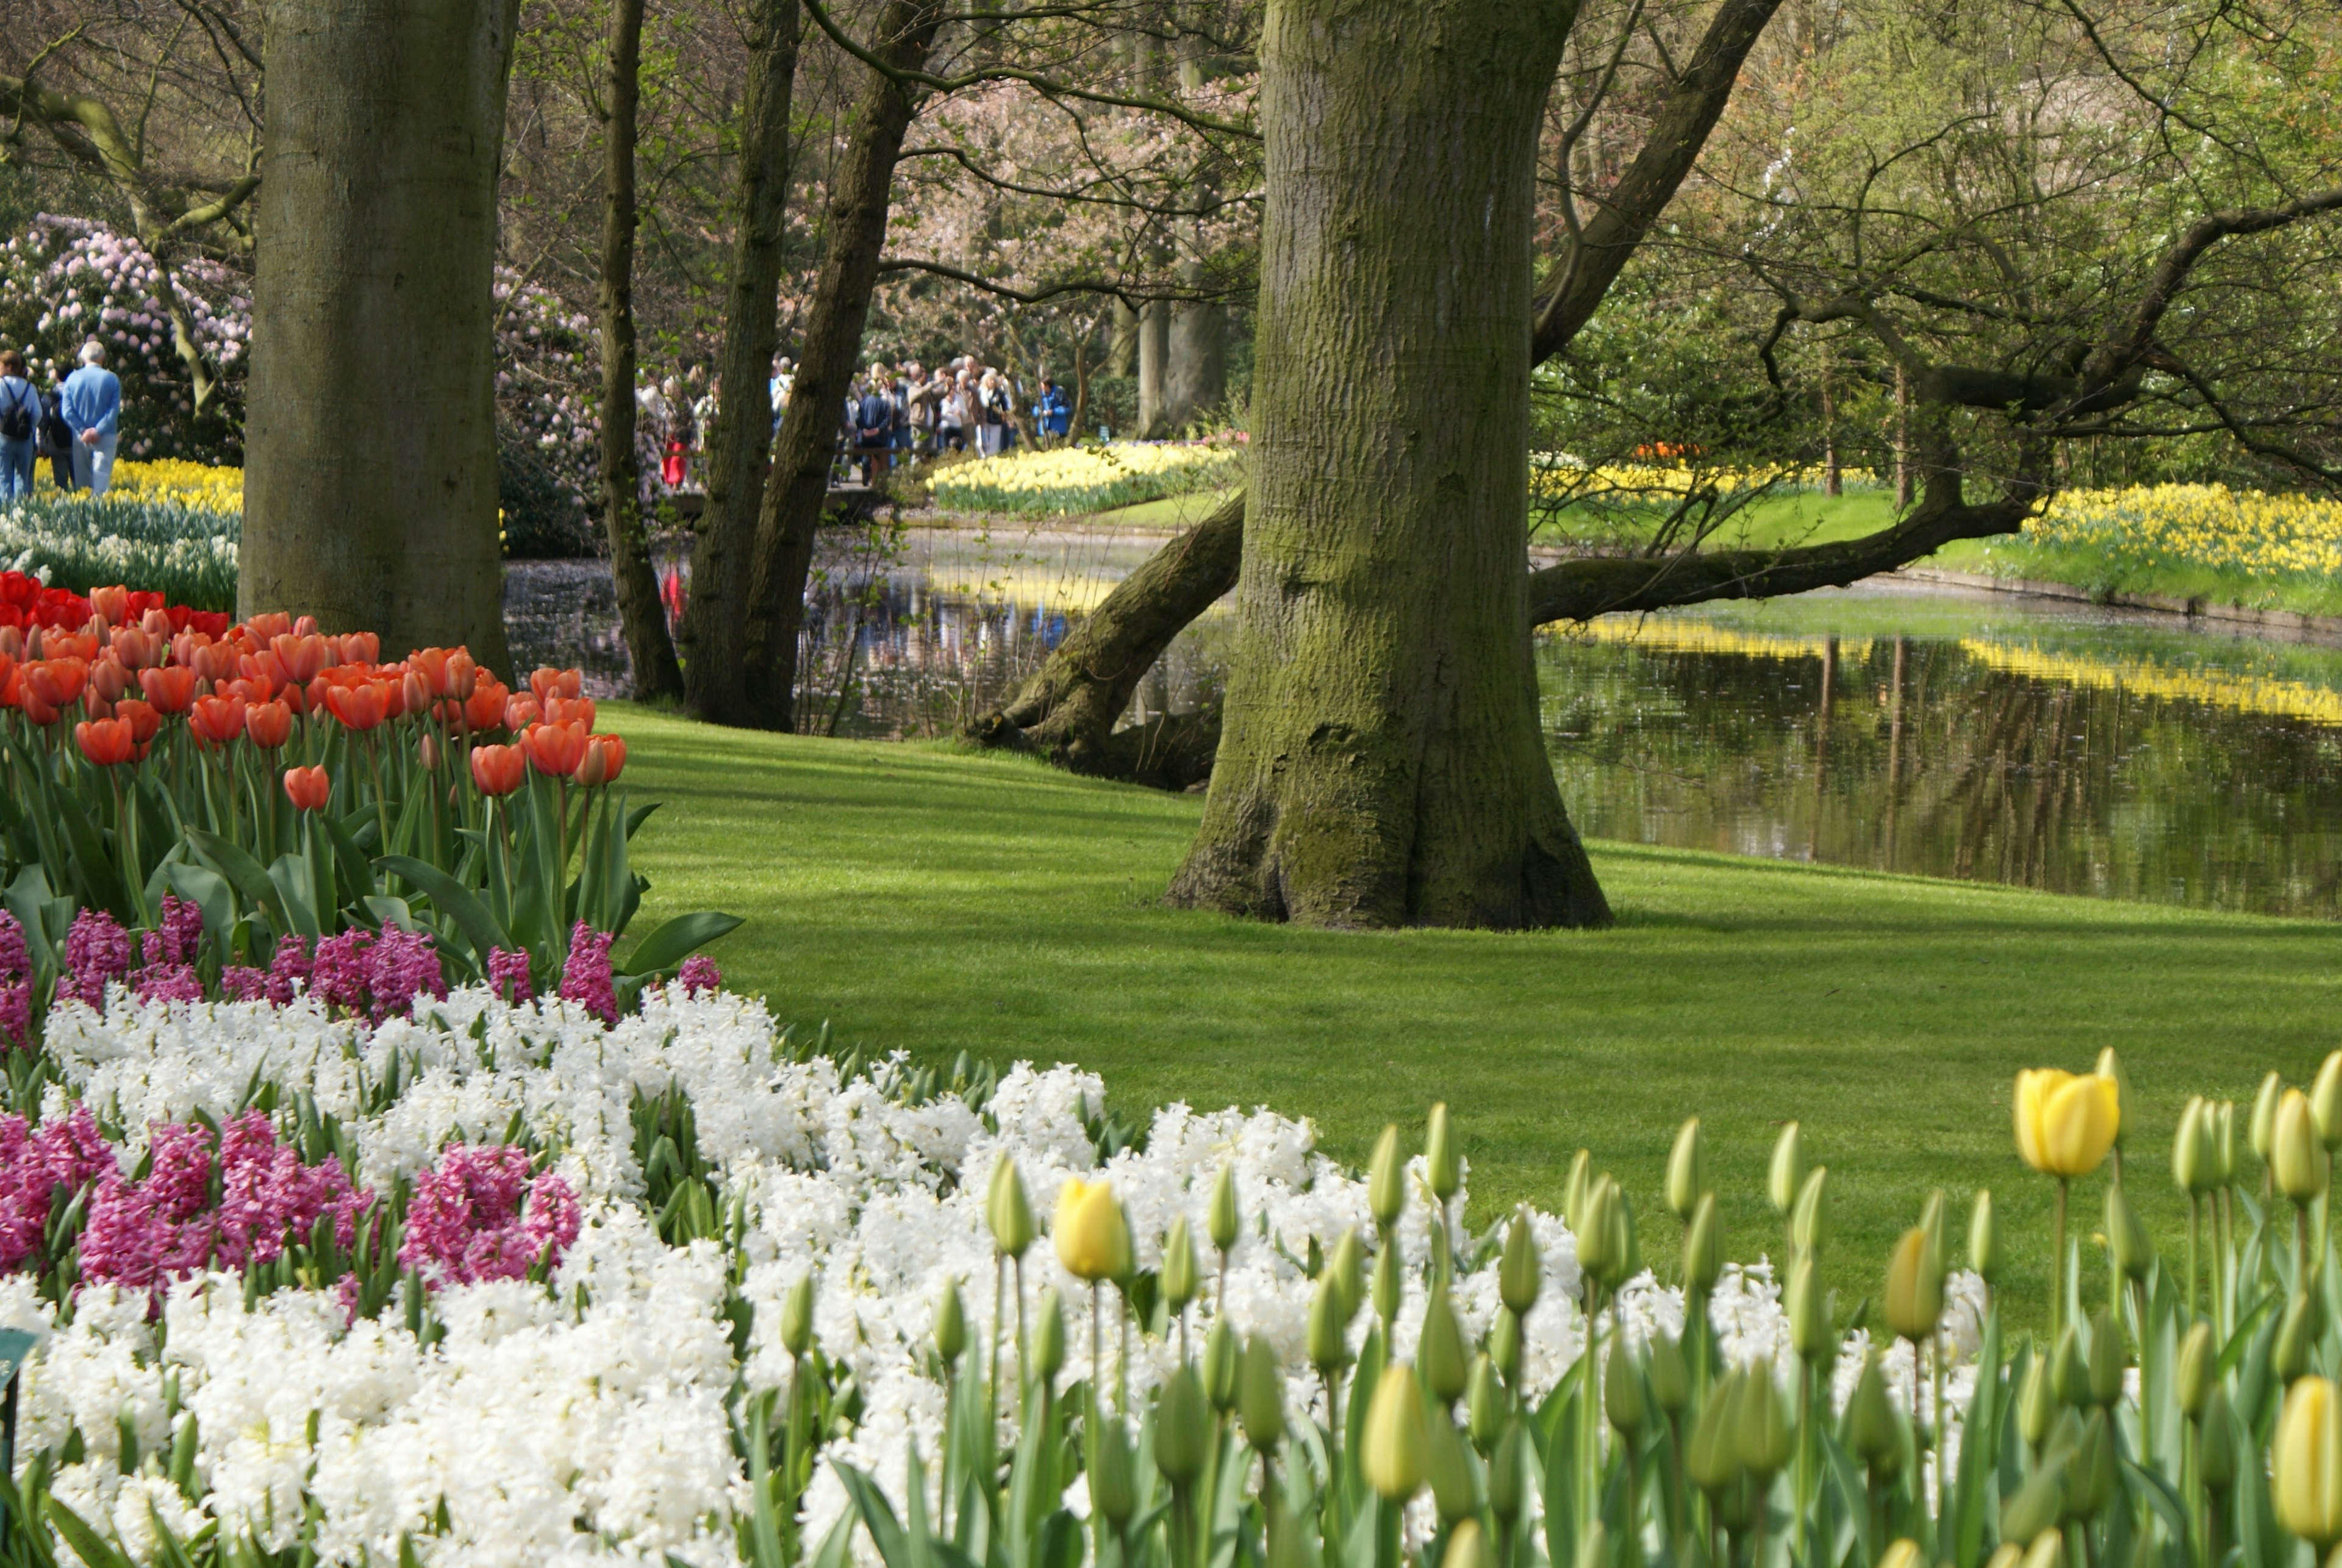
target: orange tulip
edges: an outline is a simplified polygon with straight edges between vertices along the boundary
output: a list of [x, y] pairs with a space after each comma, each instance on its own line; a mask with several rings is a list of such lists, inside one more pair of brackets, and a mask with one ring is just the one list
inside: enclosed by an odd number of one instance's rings
[[245, 725], [245, 704], [240, 697], [212, 695], [195, 699], [189, 715], [190, 727], [201, 743], [212, 746], [224, 746], [244, 734]]
[[103, 719], [78, 723], [75, 729], [75, 739], [80, 750], [91, 762], [102, 766], [115, 765], [134, 760], [138, 749], [132, 724], [125, 719]]
[[583, 724], [557, 725], [541, 723], [528, 726], [523, 736], [532, 767], [549, 777], [564, 777], [575, 774], [585, 754], [588, 734]]
[[575, 698], [582, 694], [582, 672], [577, 669], [558, 670], [551, 667], [540, 667], [529, 676], [530, 690], [541, 703], [549, 697]]
[[99, 698], [109, 704], [120, 700], [129, 687], [131, 680], [129, 672], [109, 654], [92, 665], [89, 674], [89, 684]]
[[268, 612], [254, 614], [244, 623], [244, 628], [255, 638], [264, 643], [276, 635], [288, 634], [293, 629], [290, 615], [281, 612]]
[[424, 714], [429, 710], [434, 694], [431, 683], [420, 673], [410, 669], [397, 686], [401, 714]]
[[73, 657], [56, 657], [38, 661], [26, 667], [26, 686], [30, 694], [48, 707], [59, 709], [69, 706], [80, 698], [88, 679], [89, 667], [84, 660]]
[[137, 699], [126, 698], [114, 704], [114, 716], [118, 720], [131, 723], [135, 737], [143, 749], [161, 728], [162, 714], [153, 704]]
[[85, 692], [82, 703], [83, 711], [86, 718], [94, 720], [110, 719], [114, 716], [113, 704], [95, 692]]
[[616, 783], [626, 763], [626, 743], [622, 737], [613, 734], [597, 734], [589, 737], [585, 753], [575, 776], [580, 784], [591, 788]]
[[255, 704], [273, 701], [275, 694], [275, 684], [264, 677], [231, 680], [221, 683], [215, 688], [221, 694], [234, 696], [245, 703]]
[[475, 745], [470, 754], [470, 766], [474, 782], [484, 794], [495, 797], [509, 794], [520, 787], [525, 776], [527, 757], [520, 745]]
[[144, 613], [139, 623], [141, 630], [156, 640], [158, 646], [166, 645], [172, 634], [170, 617], [164, 610], [151, 607]]
[[78, 659], [85, 664], [96, 655], [99, 642], [95, 636], [52, 631], [44, 638], [44, 656], [50, 659]]
[[435, 690], [440, 694], [462, 700], [469, 697], [481, 674], [475, 662], [465, 648], [459, 647], [448, 654], [439, 672], [434, 678]]
[[197, 678], [194, 671], [180, 665], [165, 665], [139, 671], [138, 681], [146, 700], [164, 714], [187, 712], [195, 698]]
[[155, 639], [142, 630], [133, 627], [125, 627], [113, 632], [110, 644], [113, 654], [126, 668], [136, 670], [159, 663], [160, 645]]
[[554, 696], [542, 700], [545, 722], [555, 724], [581, 723], [590, 731], [594, 725], [596, 715], [595, 704], [591, 698]]
[[380, 658], [380, 640], [377, 634], [371, 632], [344, 634], [338, 640], [338, 658], [344, 663], [375, 664]]
[[330, 792], [330, 783], [325, 768], [320, 766], [289, 768], [285, 772], [283, 784], [285, 794], [297, 811], [306, 812], [319, 810], [326, 804]]
[[440, 745], [435, 734], [426, 731], [421, 734], [418, 744], [418, 755], [421, 765], [426, 770], [436, 771], [442, 760]]
[[335, 717], [348, 729], [356, 732], [370, 731], [384, 722], [385, 708], [382, 689], [371, 683], [351, 687], [327, 686], [325, 692], [325, 704]]
[[305, 635], [282, 635], [272, 638], [269, 644], [270, 650], [283, 665], [289, 678], [306, 684], [332, 662], [333, 650], [324, 637], [313, 632]]
[[248, 704], [245, 716], [246, 734], [255, 744], [265, 749], [274, 749], [286, 744], [292, 725], [292, 710], [285, 702], [277, 701]]
[[518, 733], [542, 721], [543, 714], [538, 699], [528, 694], [515, 694], [507, 699], [503, 708], [502, 722], [504, 728]]
[[125, 585], [118, 585], [93, 588], [88, 595], [95, 616], [101, 617], [108, 626], [120, 625], [127, 622], [129, 592]]

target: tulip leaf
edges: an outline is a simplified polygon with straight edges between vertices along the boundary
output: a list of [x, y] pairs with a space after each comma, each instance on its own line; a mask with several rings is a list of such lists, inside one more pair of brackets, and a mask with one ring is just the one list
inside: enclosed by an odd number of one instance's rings
[[626, 971], [633, 974], [654, 974], [672, 969], [699, 948], [729, 934], [745, 923], [740, 917], [712, 911], [699, 911], [671, 917], [636, 945], [626, 963]]
[[626, 813], [625, 836], [630, 841], [640, 827], [662, 805], [662, 802], [652, 802]]
[[205, 927], [214, 935], [223, 954], [226, 953], [235, 917], [233, 891], [226, 880], [215, 872], [200, 865], [176, 861], [165, 863], [162, 868], [173, 892], [196, 904], [202, 910]]
[[44, 1512], [47, 1520], [88, 1568], [136, 1568], [132, 1560], [107, 1544], [90, 1524], [71, 1508], [51, 1495], [44, 1501]]
[[268, 869], [268, 878], [275, 887], [293, 930], [315, 942], [322, 934], [318, 914], [313, 904], [311, 889], [314, 885], [308, 863], [301, 854], [289, 850], [279, 856]]
[[837, 1463], [834, 1467], [886, 1568], [910, 1568], [910, 1553], [906, 1538], [883, 1493], [867, 1474], [851, 1464]]
[[409, 855], [385, 855], [375, 862], [375, 869], [405, 880], [430, 899], [435, 908], [450, 919], [471, 946], [475, 964], [484, 972], [492, 948], [514, 949], [515, 944], [473, 893], [445, 873]]
[[266, 870], [244, 848], [208, 831], [191, 827], [186, 837], [197, 854], [227, 881], [247, 903], [266, 912], [277, 934], [289, 934], [295, 929], [278, 889]]
[[348, 823], [335, 820], [325, 813], [318, 813], [317, 819], [324, 824], [332, 848], [342, 903], [362, 903], [368, 895], [378, 892], [371, 864], [359, 842], [374, 825], [370, 817], [362, 824], [360, 832], [354, 834]]
[[57, 791], [52, 798], [53, 808], [72, 845], [72, 868], [81, 882], [84, 899], [127, 922], [135, 918], [117, 871], [99, 833], [71, 791]]

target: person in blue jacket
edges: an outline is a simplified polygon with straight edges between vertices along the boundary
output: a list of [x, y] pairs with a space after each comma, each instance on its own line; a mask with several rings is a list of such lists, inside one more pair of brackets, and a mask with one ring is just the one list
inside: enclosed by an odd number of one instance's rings
[[65, 381], [60, 396], [60, 413], [73, 434], [71, 459], [75, 481], [95, 499], [102, 498], [109, 484], [118, 443], [121, 397], [119, 378], [105, 368], [105, 351], [94, 337], [84, 344], [79, 355], [80, 365]]
[[1063, 440], [1068, 434], [1072, 417], [1070, 404], [1063, 390], [1050, 377], [1043, 376], [1040, 382], [1039, 400], [1032, 410], [1041, 434], [1053, 440]]

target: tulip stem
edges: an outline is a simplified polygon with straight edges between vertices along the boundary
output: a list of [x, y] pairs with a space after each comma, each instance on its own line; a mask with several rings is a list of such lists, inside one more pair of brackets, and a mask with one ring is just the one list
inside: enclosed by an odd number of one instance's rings
[[1943, 1533], [1943, 1511], [1947, 1495], [1946, 1490], [1943, 1394], [1942, 1338], [1940, 1325], [1927, 1342], [1931, 1380], [1931, 1446], [1935, 1481], [1934, 1515], [1936, 1523], [1935, 1539], [1937, 1557], [1945, 1555], [1946, 1544]]
[[2059, 1343], [2063, 1332], [2066, 1288], [2068, 1177], [2057, 1176], [2053, 1206], [2053, 1259], [2051, 1344], [2053, 1348]]
[[996, 1253], [995, 1265], [995, 1293], [991, 1329], [987, 1402], [996, 1417], [998, 1403], [1001, 1338], [1005, 1307], [1005, 1283], [1008, 1259]]
[[2197, 1298], [2198, 1234], [2200, 1222], [2201, 1196], [2191, 1189], [2188, 1195], [2188, 1220], [2187, 1251], [2187, 1280], [2186, 1317], [2192, 1322], [2196, 1314]]

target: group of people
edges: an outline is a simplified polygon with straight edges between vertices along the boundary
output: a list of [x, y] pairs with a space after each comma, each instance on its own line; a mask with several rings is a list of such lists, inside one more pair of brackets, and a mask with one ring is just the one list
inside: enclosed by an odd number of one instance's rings
[[0, 507], [32, 498], [37, 457], [47, 455], [59, 490], [86, 490], [93, 498], [102, 497], [109, 486], [119, 438], [121, 392], [118, 376], [106, 368], [105, 346], [93, 337], [82, 345], [76, 368], [44, 394], [33, 385], [25, 355], [17, 348], [0, 349]]
[[[911, 457], [971, 450], [980, 456], [996, 456], [1016, 445], [1021, 393], [1010, 375], [965, 355], [930, 372], [916, 361], [871, 365], [850, 384], [844, 403], [838, 439], [845, 457], [866, 484], [875, 483], [878, 471]], [[670, 493], [693, 486], [716, 404], [716, 391], [703, 365], [695, 365], [679, 376], [668, 376], [636, 392], [645, 481]], [[1063, 441], [1070, 433], [1073, 409], [1063, 389], [1045, 375], [1029, 410], [1032, 433], [1044, 444]], [[769, 385], [773, 434], [776, 437], [797, 376], [795, 364], [786, 356], [776, 360]]]

